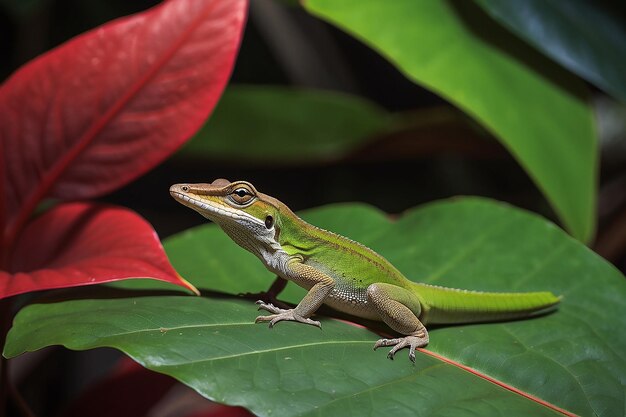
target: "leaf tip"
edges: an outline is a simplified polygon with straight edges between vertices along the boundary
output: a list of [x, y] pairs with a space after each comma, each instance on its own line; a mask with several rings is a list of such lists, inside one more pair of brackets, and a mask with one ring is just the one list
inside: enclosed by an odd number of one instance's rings
[[177, 272], [177, 277], [183, 286], [193, 292], [196, 296], [200, 296], [201, 294], [199, 290], [192, 284], [184, 278], [179, 274]]

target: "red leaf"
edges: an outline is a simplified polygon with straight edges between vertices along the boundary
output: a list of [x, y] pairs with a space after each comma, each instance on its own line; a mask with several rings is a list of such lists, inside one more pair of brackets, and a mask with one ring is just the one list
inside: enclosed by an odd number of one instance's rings
[[[75, 417], [84, 416], [97, 417], [102, 416], [129, 417], [155, 415], [172, 415], [172, 410], [176, 410], [176, 415], [188, 417], [255, 417], [252, 413], [241, 407], [228, 406], [215, 403], [202, 399], [197, 393], [191, 398], [189, 394], [192, 390], [188, 387], [184, 390], [180, 390], [172, 395], [172, 389], [178, 382], [171, 377], [148, 370], [127, 357], [123, 357], [109, 374], [91, 386], [86, 388], [80, 395], [65, 411], [59, 414], [62, 417]], [[201, 404], [207, 404], [202, 408], [198, 408]]]
[[42, 198], [79, 199], [95, 197], [119, 187], [147, 171], [174, 151], [201, 126], [215, 106], [230, 75], [240, 40], [247, 4], [246, 0], [171, 0], [145, 12], [116, 20], [79, 36], [23, 66], [0, 87], [0, 160], [0, 218], [0, 227], [3, 231], [0, 250], [8, 251]]
[[85, 416], [95, 417], [106, 416], [124, 417], [147, 416], [154, 407], [168, 392], [177, 382], [171, 377], [147, 370], [129, 358], [123, 358], [115, 370], [97, 383], [83, 391], [78, 399], [74, 401], [66, 411], [60, 414], [64, 417], [80, 417]]
[[68, 203], [56, 207], [37, 218], [26, 227], [18, 240], [10, 262], [9, 273], [0, 274], [0, 298], [31, 291], [100, 283], [132, 278], [152, 278], [184, 286], [192, 290], [198, 291], [178, 275], [171, 265], [155, 232], [149, 223], [132, 211], [123, 208], [83, 203]]
[[212, 406], [207, 408], [207, 410], [198, 412], [184, 416], [187, 417], [254, 417], [254, 414], [242, 407], [235, 406], [231, 406], [216, 404]]

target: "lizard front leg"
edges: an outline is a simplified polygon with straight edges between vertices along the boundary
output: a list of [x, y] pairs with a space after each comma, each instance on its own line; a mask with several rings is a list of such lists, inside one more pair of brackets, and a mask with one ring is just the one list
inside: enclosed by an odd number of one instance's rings
[[367, 289], [368, 301], [372, 303], [380, 317], [392, 329], [407, 336], [391, 339], [379, 339], [374, 346], [374, 350], [383, 346], [394, 346], [387, 355], [392, 360], [396, 352], [405, 347], [409, 347], [409, 359], [415, 363], [415, 348], [427, 345], [429, 340], [428, 332], [418, 318], [421, 311], [421, 304], [417, 296], [404, 288], [389, 284], [380, 283], [370, 285]]
[[310, 288], [306, 295], [294, 309], [281, 309], [262, 301], [257, 301], [260, 310], [265, 310], [275, 314], [267, 316], [260, 316], [256, 318], [255, 322], [269, 322], [269, 326], [273, 327], [277, 322], [285, 320], [290, 321], [296, 321], [321, 327], [320, 322], [309, 319], [321, 305], [333, 288], [335, 284], [332, 278], [320, 271], [310, 266], [303, 264], [300, 258], [293, 258], [287, 262], [287, 275], [289, 279], [306, 288]]

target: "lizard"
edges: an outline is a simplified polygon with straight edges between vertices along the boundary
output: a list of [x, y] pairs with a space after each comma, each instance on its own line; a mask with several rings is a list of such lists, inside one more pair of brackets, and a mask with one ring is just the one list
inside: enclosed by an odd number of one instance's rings
[[211, 183], [189, 184], [175, 184], [170, 187], [170, 194], [177, 201], [217, 224], [235, 243], [257, 256], [269, 271], [309, 291], [293, 309], [280, 308], [261, 300], [257, 301], [258, 309], [272, 314], [258, 316], [254, 322], [268, 322], [270, 328], [280, 321], [293, 321], [321, 327], [320, 322], [310, 318], [322, 304], [357, 317], [383, 322], [402, 336], [395, 338], [382, 338], [375, 342], [374, 348], [393, 346], [387, 355], [391, 360], [399, 349], [409, 347], [409, 359], [415, 363], [415, 349], [428, 345], [429, 337], [426, 324], [455, 324], [510, 320], [540, 315], [555, 310], [561, 299], [550, 292], [505, 293], [472, 291], [438, 286], [411, 281], [387, 260], [373, 250], [350, 239], [307, 223], [291, 211], [286, 205], [275, 198], [260, 192], [249, 182], [218, 179]]

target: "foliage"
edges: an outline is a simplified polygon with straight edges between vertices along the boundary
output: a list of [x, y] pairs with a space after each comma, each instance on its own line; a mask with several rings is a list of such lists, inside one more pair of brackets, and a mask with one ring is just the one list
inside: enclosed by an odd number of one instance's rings
[[509, 34], [504, 29], [474, 11], [476, 6], [469, 2], [441, 2], [406, 0], [387, 2], [383, 0], [353, 0], [338, 2], [331, 0], [306, 0], [306, 6], [312, 13], [341, 27], [384, 55], [411, 79], [425, 86], [458, 106], [481, 123], [504, 143], [542, 190], [572, 234], [583, 241], [589, 241], [593, 234], [595, 215], [596, 136], [584, 86], [580, 81]]
[[[229, 160], [236, 157], [241, 161], [250, 161], [259, 163], [296, 164], [305, 161], [311, 163], [341, 158], [354, 148], [381, 133], [403, 123], [371, 102], [344, 94], [312, 90], [297, 90], [288, 88], [238, 85], [229, 87], [226, 91], [211, 119], [177, 155], [183, 158], [221, 158]], [[242, 114], [246, 122], [242, 124]]]
[[[435, 413], [506, 415], [557, 415], [554, 409], [484, 379], [482, 374], [578, 415], [616, 415], [621, 411], [622, 386], [626, 374], [624, 350], [626, 335], [614, 331], [624, 326], [626, 283], [623, 276], [605, 261], [542, 218], [497, 203], [473, 198], [431, 204], [409, 212], [394, 223], [370, 207], [355, 205], [327, 207], [306, 213], [306, 220], [356, 239], [379, 251], [411, 278], [438, 285], [494, 291], [550, 290], [565, 297], [559, 312], [531, 320], [431, 329], [431, 343], [427, 349], [470, 368], [471, 374], [455, 365], [421, 353], [414, 367], [403, 354], [391, 363], [382, 352], [370, 349], [378, 336], [365, 329], [325, 317], [321, 331], [313, 327], [283, 323], [270, 330], [264, 325], [254, 323], [255, 305], [235, 298], [174, 296], [140, 296], [132, 291], [116, 299], [98, 300], [89, 299], [30, 305], [18, 314], [4, 353], [9, 356], [55, 344], [81, 350], [105, 346], [118, 348], [148, 368], [173, 376], [213, 400], [247, 407], [257, 415], [359, 415], [394, 411], [399, 415], [431, 415]], [[214, 225], [200, 227], [168, 240], [165, 247], [174, 264], [199, 287], [232, 294], [265, 287], [273, 278], [250, 253], [247, 257]], [[286, 298], [296, 302], [300, 297], [294, 293]]]
[[[195, 132], [213, 109], [228, 79], [239, 42], [245, 2], [232, 2], [228, 7], [215, 2], [181, 1], [167, 3], [144, 13], [121, 19], [82, 35], [24, 66], [5, 82], [0, 90], [0, 226], [2, 233], [0, 244], [0, 298], [34, 290], [91, 284], [127, 278], [150, 277], [187, 285], [168, 264], [158, 239], [148, 224], [136, 215], [119, 209], [85, 204], [81, 206], [63, 204], [29, 224], [33, 212], [44, 199], [67, 201], [98, 197], [129, 182], [162, 161]], [[223, 22], [229, 30], [214, 27], [215, 20]]]
[[[237, 294], [264, 291], [273, 277], [256, 258], [240, 249], [217, 226], [207, 225], [179, 233], [165, 241], [165, 253], [150, 223], [126, 208], [87, 201], [119, 189], [161, 163], [192, 136], [196, 137], [176, 155], [179, 167], [196, 160], [208, 166], [220, 160], [236, 172], [264, 165], [275, 181], [298, 185], [300, 178], [280, 178], [280, 166], [306, 164], [319, 167], [321, 188], [331, 196], [329, 181], [344, 187], [342, 179], [325, 176], [322, 167], [348, 162], [355, 149], [387, 140], [416, 121], [426, 130], [437, 126], [437, 113], [419, 108], [413, 121], [357, 94], [278, 86], [231, 86], [207, 124], [231, 74], [245, 23], [248, 1], [168, 0], [158, 7], [108, 23], [75, 38], [22, 66], [0, 86], [0, 341], [5, 359], [56, 344], [77, 350], [111, 347], [123, 352], [142, 366], [122, 364], [69, 408], [65, 416], [101, 411], [105, 415], [143, 415], [169, 391], [176, 379], [216, 402], [244, 406], [258, 415], [514, 415], [616, 415], [623, 411], [626, 336], [614, 330], [624, 328], [626, 285], [623, 275], [582, 244], [590, 242], [596, 226], [597, 135], [584, 79], [624, 101], [623, 52], [625, 35], [617, 17], [599, 3], [575, 0], [576, 6], [527, 1], [522, 5], [493, 0], [459, 1], [395, 0], [304, 0], [304, 10], [357, 38], [369, 49], [378, 52], [407, 77], [457, 107], [481, 126], [476, 126], [444, 107], [444, 113], [472, 134], [501, 141], [543, 193], [573, 239], [545, 219], [491, 200], [461, 197], [411, 209], [396, 220], [366, 205], [348, 204], [318, 208], [302, 214], [309, 222], [357, 240], [380, 252], [411, 279], [439, 285], [490, 291], [550, 290], [565, 297], [557, 312], [531, 320], [433, 328], [428, 349], [422, 349], [415, 366], [400, 355], [394, 363], [370, 348], [385, 326], [321, 310], [323, 329], [281, 323], [273, 331], [254, 323], [254, 305]], [[0, 4], [24, 24], [49, 1], [16, 2], [3, 0]], [[435, 182], [430, 178], [391, 178], [383, 169], [379, 176], [403, 190], [397, 200]], [[108, 285], [46, 293], [43, 299], [19, 296], [29, 292], [99, 283]], [[0, 415], [8, 391], [6, 360], [0, 360]], [[290, 282], [280, 299], [297, 304], [305, 291]], [[401, 164], [408, 160], [406, 141], [391, 142]], [[248, 415], [244, 409], [218, 408], [205, 415]], [[280, 18], [266, 1], [251, 15]], [[10, 309], [25, 303], [7, 336]], [[146, 396], [123, 396], [141, 384]], [[197, 287], [204, 291], [203, 297], [188, 296]], [[282, 0], [292, 10], [299, 6], [293, 0]], [[579, 21], [589, 25], [590, 31], [580, 31]], [[296, 33], [288, 24], [285, 39]]]
[[[608, 6], [605, 10], [592, 2], [581, 0], [547, 3], [540, 0], [532, 0], [521, 2], [514, 2], [498, 0], [478, 0], [478, 4], [495, 19], [553, 59], [576, 74], [591, 82], [622, 101], [626, 101], [626, 61], [616, 58], [626, 56], [626, 44], [622, 41], [626, 36], [626, 29], [616, 10]], [[591, 30], [580, 30], [581, 27], [593, 28]]]

